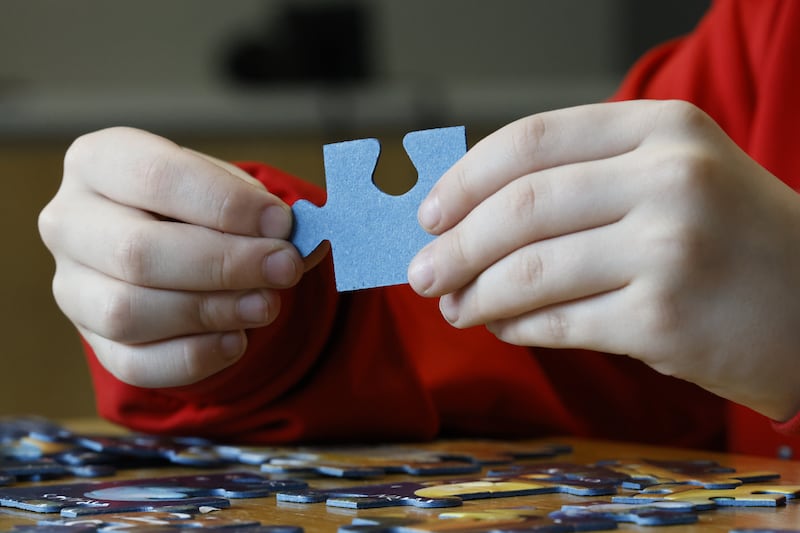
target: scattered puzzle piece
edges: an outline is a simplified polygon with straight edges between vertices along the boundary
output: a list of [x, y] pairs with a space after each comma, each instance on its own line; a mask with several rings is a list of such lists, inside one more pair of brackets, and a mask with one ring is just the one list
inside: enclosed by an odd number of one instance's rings
[[71, 531], [81, 531], [102, 532], [128, 530], [145, 530], [151, 533], [157, 531], [195, 530], [200, 529], [206, 532], [214, 531], [244, 533], [303, 533], [303, 527], [286, 525], [265, 525], [258, 521], [225, 517], [215, 513], [157, 512], [144, 512], [122, 513], [87, 516], [69, 519], [45, 520], [38, 522], [37, 527], [27, 527], [24, 531], [32, 532], [37, 531], [45, 532], [57, 528], [69, 527]]
[[571, 451], [571, 447], [554, 444], [538, 445], [504, 444], [492, 449], [492, 445], [486, 442], [454, 441], [445, 445], [426, 449], [405, 445], [289, 447], [217, 446], [217, 453], [226, 460], [261, 465], [262, 471], [273, 474], [308, 475], [318, 475], [351, 478], [371, 478], [396, 473], [415, 475], [457, 475], [475, 473], [487, 464], [508, 464], [515, 460], [548, 457]]
[[800, 485], [769, 485], [753, 483], [742, 485], [728, 489], [707, 489], [688, 484], [664, 484], [646, 488], [635, 494], [627, 496], [616, 496], [612, 498], [614, 502], [623, 503], [651, 503], [661, 501], [676, 501], [692, 504], [696, 510], [707, 510], [723, 506], [747, 506], [770, 507], [785, 505], [787, 499], [793, 499], [800, 496]]
[[302, 448], [291, 454], [288, 450], [281, 456], [274, 456], [261, 465], [261, 470], [268, 473], [292, 474], [309, 473], [338, 477], [357, 478], [378, 477], [394, 473], [402, 473], [414, 475], [450, 475], [475, 473], [480, 471], [481, 465], [467, 457], [441, 457], [438, 453], [409, 447], [389, 445], [385, 446], [353, 447]]
[[614, 460], [599, 462], [598, 464], [625, 474], [630, 477], [621, 486], [632, 489], [640, 489], [659, 484], [687, 484], [701, 486], [707, 489], [719, 489], [734, 488], [745, 483], [758, 483], [774, 480], [780, 477], [778, 473], [772, 472], [749, 472], [737, 473], [734, 469], [720, 465], [713, 461], [704, 460], [670, 461], [647, 459], [639, 460]]
[[380, 145], [376, 139], [363, 139], [326, 145], [323, 149], [327, 194], [326, 205], [319, 207], [305, 200], [297, 201], [292, 207], [295, 219], [291, 240], [303, 256], [308, 256], [323, 240], [329, 240], [332, 248], [337, 291], [344, 291], [406, 283], [408, 266], [413, 256], [433, 238], [419, 226], [416, 215], [418, 207], [439, 177], [467, 152], [464, 127], [454, 127], [411, 132], [404, 137], [403, 145], [418, 173], [418, 181], [408, 192], [400, 196], [386, 194], [375, 186], [372, 178], [379, 157]]
[[410, 506], [428, 508], [460, 506], [466, 500], [507, 497], [540, 494], [563, 493], [582, 496], [592, 496], [608, 494], [606, 487], [598, 488], [596, 484], [586, 483], [576, 480], [553, 482], [528, 479], [518, 476], [508, 476], [422, 482], [401, 482], [319, 490], [310, 489], [288, 492], [277, 492], [277, 501], [299, 503], [318, 503], [325, 502], [328, 506], [353, 508], [357, 509], [398, 506]]
[[515, 465], [503, 470], [489, 470], [488, 476], [513, 476], [526, 479], [545, 481], [553, 483], [562, 483], [579, 484], [592, 490], [594, 495], [607, 495], [617, 493], [617, 488], [630, 479], [628, 475], [603, 466], [591, 465], [584, 465], [573, 463], [544, 463], [542, 464], [522, 466]]
[[451, 439], [434, 443], [426, 448], [430, 450], [437, 450], [443, 457], [454, 458], [467, 458], [484, 466], [508, 464], [517, 461], [548, 458], [571, 453], [572, 446], [555, 443], [529, 444], [483, 440], [459, 440]]
[[428, 518], [402, 517], [385, 517], [355, 518], [349, 526], [339, 527], [339, 533], [399, 533], [448, 532], [475, 533], [526, 532], [569, 533], [567, 532], [610, 530], [618, 528], [616, 521], [598, 515], [574, 517], [552, 518], [542, 512], [527, 508], [513, 508], [509, 509], [495, 509], [483, 511], [462, 511], [442, 513], [436, 517]]
[[689, 524], [697, 522], [699, 518], [693, 509], [693, 505], [682, 502], [663, 501], [646, 504], [630, 504], [599, 502], [588, 502], [577, 504], [565, 505], [558, 511], [550, 513], [549, 517], [564, 520], [571, 518], [578, 518], [592, 516], [603, 517], [616, 522], [622, 522], [633, 523], [637, 525], [650, 526]]
[[205, 468], [222, 466], [225, 461], [216, 451], [210, 442], [203, 439], [141, 435], [127, 435], [125, 436], [77, 436], [76, 441], [82, 446], [90, 450], [107, 454], [111, 456], [144, 459], [162, 459], [175, 464]]
[[199, 507], [221, 508], [230, 506], [227, 498], [250, 498], [267, 496], [279, 490], [297, 490], [307, 487], [306, 483], [294, 480], [272, 480], [256, 474], [239, 472], [233, 473], [113, 481], [9, 488], [0, 489], [0, 505], [31, 511], [45, 513], [60, 512], [62, 516], [71, 517], [90, 514], [145, 511], [196, 512]]

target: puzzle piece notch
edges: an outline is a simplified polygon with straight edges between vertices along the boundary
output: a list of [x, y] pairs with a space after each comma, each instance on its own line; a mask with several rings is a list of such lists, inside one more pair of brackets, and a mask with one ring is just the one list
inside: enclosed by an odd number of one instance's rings
[[336, 287], [339, 292], [406, 283], [408, 265], [415, 254], [433, 238], [420, 227], [416, 215], [419, 205], [442, 174], [466, 153], [465, 128], [460, 126], [410, 132], [403, 138], [403, 145], [418, 173], [418, 180], [409, 191], [399, 196], [386, 194], [374, 185], [373, 176], [380, 153], [380, 143], [375, 139], [363, 139], [324, 145], [323, 152], [326, 177], [327, 199], [325, 206], [317, 206], [305, 200], [299, 200], [293, 205], [294, 223], [290, 239], [303, 256], [307, 256], [325, 240], [331, 242]]

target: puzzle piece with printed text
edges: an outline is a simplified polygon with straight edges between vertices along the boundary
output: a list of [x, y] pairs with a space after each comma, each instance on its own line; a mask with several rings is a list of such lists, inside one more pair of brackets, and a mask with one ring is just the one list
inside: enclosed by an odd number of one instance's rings
[[294, 223], [290, 240], [305, 258], [324, 241], [329, 241], [332, 249], [336, 287], [339, 292], [406, 283], [408, 266], [413, 256], [433, 238], [421, 228], [417, 220], [418, 207], [435, 183], [466, 151], [466, 138], [463, 126], [409, 132], [403, 139], [403, 146], [419, 174], [413, 188], [398, 197], [381, 191], [372, 180], [380, 152], [380, 142], [376, 139], [362, 139], [325, 145], [323, 151], [327, 196], [327, 202], [321, 207], [300, 199], [293, 205]]

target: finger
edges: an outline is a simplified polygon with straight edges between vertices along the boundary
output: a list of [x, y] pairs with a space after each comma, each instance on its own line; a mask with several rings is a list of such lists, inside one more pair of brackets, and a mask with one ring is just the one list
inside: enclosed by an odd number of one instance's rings
[[630, 340], [635, 331], [635, 326], [628, 317], [629, 310], [623, 295], [629, 286], [588, 297], [552, 305], [518, 316], [487, 323], [487, 329], [504, 342], [518, 345], [554, 348], [575, 348], [595, 350], [601, 352], [623, 354], [630, 353]]
[[155, 288], [195, 291], [233, 290], [259, 288], [283, 288], [295, 285], [303, 271], [303, 262], [296, 250], [287, 241], [230, 234], [195, 225], [160, 220], [140, 211], [96, 198], [84, 200], [80, 205], [67, 201], [59, 206], [60, 214], [54, 218], [70, 222], [66, 224], [47, 224], [48, 242], [58, 242], [56, 258], [70, 257], [93, 269], [131, 284]]
[[[90, 190], [121, 204], [156, 213], [161, 216], [226, 232], [244, 235], [285, 238], [290, 234], [292, 221], [290, 207], [252, 180], [245, 180], [226, 165], [220, 165], [214, 159], [183, 148], [163, 138], [138, 130], [127, 128], [116, 128], [88, 134], [76, 140], [65, 155], [65, 176], [79, 175], [82, 181]], [[64, 180], [70, 185], [74, 180]]]
[[247, 340], [243, 331], [236, 331], [179, 337], [155, 343], [130, 345], [117, 343], [84, 329], [78, 328], [91, 346], [101, 364], [113, 375], [122, 382], [139, 387], [154, 388], [181, 386], [192, 384], [220, 371], [236, 362], [245, 351]]
[[637, 271], [639, 260], [624, 253], [609, 253], [619, 240], [619, 230], [615, 224], [539, 242], [519, 249], [494, 264], [463, 289], [443, 296], [440, 301], [440, 308], [444, 317], [454, 326], [464, 328], [519, 316], [553, 304], [584, 298], [618, 289], [629, 283]]
[[577, 163], [548, 169], [524, 176], [506, 185], [479, 205], [454, 227], [443, 233], [425, 247], [412, 261], [409, 268], [409, 281], [416, 291], [426, 296], [439, 296], [463, 287], [491, 265], [516, 250], [540, 240], [614, 223], [622, 218], [636, 204], [648, 182], [643, 176], [631, 176], [630, 168], [637, 169], [641, 166], [633, 163], [634, 153], [627, 153], [619, 156], [594, 162]]
[[136, 344], [199, 333], [220, 332], [259, 327], [269, 324], [279, 313], [280, 299], [276, 292], [267, 290], [198, 292], [161, 290], [132, 285], [106, 276], [75, 263], [61, 262], [53, 279], [53, 292], [58, 305], [70, 319], [83, 328], [115, 342]]
[[632, 101], [625, 102], [588, 105], [547, 112], [520, 119], [500, 129], [477, 143], [468, 153], [443, 175], [420, 206], [418, 216], [421, 224], [427, 231], [438, 234], [453, 226], [483, 200], [517, 178], [544, 169], [574, 163], [608, 158], [630, 151], [637, 147], [652, 126], [652, 119], [659, 107], [651, 102]]

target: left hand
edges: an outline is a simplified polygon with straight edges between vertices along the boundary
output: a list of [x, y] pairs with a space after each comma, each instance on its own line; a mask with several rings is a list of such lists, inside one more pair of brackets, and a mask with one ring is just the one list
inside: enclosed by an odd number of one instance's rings
[[482, 140], [441, 178], [419, 209], [420, 224], [438, 237], [418, 254], [409, 267], [409, 282], [420, 295], [440, 298], [441, 313], [459, 329], [481, 324], [508, 343], [535, 346], [584, 348], [636, 357], [661, 372], [692, 381], [720, 395], [749, 406], [777, 420], [786, 420], [800, 409], [800, 205], [797, 194], [744, 153], [706, 114], [690, 104], [677, 101], [635, 101], [590, 105], [539, 114], [516, 121]]

